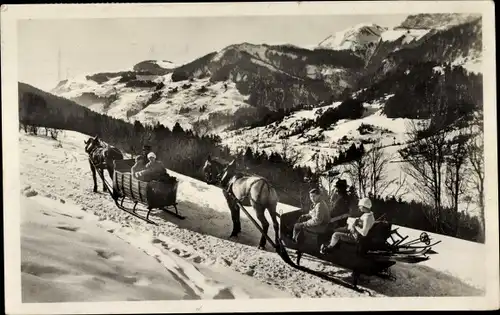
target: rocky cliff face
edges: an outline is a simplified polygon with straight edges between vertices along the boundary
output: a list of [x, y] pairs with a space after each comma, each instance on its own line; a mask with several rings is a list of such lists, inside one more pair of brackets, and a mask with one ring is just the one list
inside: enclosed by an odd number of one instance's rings
[[454, 26], [471, 22], [481, 18], [481, 15], [471, 14], [442, 13], [444, 14], [423, 14], [411, 15], [404, 21], [402, 23], [398, 28], [409, 29], [446, 29]]
[[444, 29], [434, 31], [433, 34], [414, 47], [406, 47], [389, 53], [385, 59], [383, 59], [376, 74], [377, 77], [383, 77], [387, 72], [405, 64], [421, 62], [434, 62], [438, 64], [449, 63], [456, 65], [462, 65], [467, 69], [475, 64], [480, 63], [482, 46], [482, 27], [481, 18], [476, 20]]

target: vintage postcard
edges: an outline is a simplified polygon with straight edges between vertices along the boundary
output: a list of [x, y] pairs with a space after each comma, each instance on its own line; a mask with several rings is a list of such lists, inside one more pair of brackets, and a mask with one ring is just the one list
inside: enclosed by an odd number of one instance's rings
[[487, 310], [499, 308], [497, 135], [494, 4], [490, 1], [343, 1], [323, 2], [1, 5], [2, 116], [5, 274], [6, 314], [257, 312], [391, 310]]

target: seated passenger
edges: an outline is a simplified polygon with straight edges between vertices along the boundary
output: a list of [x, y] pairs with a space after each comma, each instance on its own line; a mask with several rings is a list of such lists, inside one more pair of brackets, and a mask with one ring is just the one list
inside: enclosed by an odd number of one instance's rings
[[348, 215], [352, 212], [350, 211], [351, 203], [351, 199], [347, 191], [347, 183], [344, 179], [339, 179], [335, 185], [336, 190], [332, 196], [331, 201], [332, 205], [331, 216], [333, 218], [338, 217], [344, 215]]
[[148, 153], [152, 152], [152, 149], [150, 145], [144, 145], [142, 149], [142, 156], [144, 160], [144, 161], [148, 161], [148, 156], [147, 158]]
[[145, 169], [146, 165], [146, 163], [142, 156], [137, 156], [135, 159], [135, 164], [132, 166], [131, 171], [131, 175], [136, 178], [137, 178], [137, 173]]
[[320, 252], [324, 254], [334, 249], [340, 240], [347, 242], [358, 242], [361, 237], [365, 237], [368, 233], [374, 224], [375, 220], [373, 213], [371, 210], [371, 202], [369, 198], [363, 198], [358, 202], [359, 209], [364, 213], [358, 218], [348, 218], [348, 226], [337, 230], [332, 236], [329, 245], [324, 245], [326, 244], [321, 245]]
[[313, 230], [320, 228], [324, 228], [329, 222], [330, 218], [330, 212], [327, 205], [324, 200], [322, 200], [320, 190], [315, 188], [310, 191], [310, 198], [313, 203], [313, 207], [309, 213], [303, 215], [299, 218], [294, 226], [293, 231], [293, 240], [297, 243], [299, 237], [303, 232], [304, 229]]
[[151, 152], [147, 155], [149, 161], [146, 165], [144, 170], [138, 173], [136, 177], [138, 178], [142, 178], [142, 180], [147, 181], [158, 180], [166, 176], [166, 172], [165, 167], [161, 161], [156, 160], [156, 156], [155, 153]]

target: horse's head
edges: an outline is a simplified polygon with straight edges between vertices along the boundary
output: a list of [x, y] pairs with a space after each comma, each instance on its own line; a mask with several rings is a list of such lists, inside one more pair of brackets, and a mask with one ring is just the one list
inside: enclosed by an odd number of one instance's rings
[[226, 186], [230, 179], [235, 173], [236, 166], [234, 158], [224, 169], [222, 172], [222, 176], [221, 177], [220, 182], [222, 186]]
[[85, 145], [85, 151], [90, 154], [95, 148], [100, 147], [101, 147], [101, 143], [97, 135], [96, 137], [90, 138], [86, 141], [84, 141]]
[[202, 169], [202, 171], [205, 177], [207, 183], [214, 183], [218, 181], [222, 167], [222, 165], [216, 161], [214, 161], [209, 155]]

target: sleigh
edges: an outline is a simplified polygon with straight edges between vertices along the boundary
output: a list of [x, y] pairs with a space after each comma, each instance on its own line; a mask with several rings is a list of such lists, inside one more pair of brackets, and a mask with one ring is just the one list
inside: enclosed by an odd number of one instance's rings
[[414, 264], [429, 260], [428, 254], [433, 254], [432, 247], [441, 241], [431, 244], [431, 240], [427, 233], [423, 232], [419, 238], [408, 240], [408, 236], [402, 236], [397, 229], [392, 229], [392, 224], [386, 221], [376, 221], [367, 236], [362, 238], [357, 242], [340, 242], [331, 252], [323, 254], [319, 251], [321, 245], [329, 242], [335, 230], [335, 221], [316, 230], [305, 229], [297, 243], [292, 239], [293, 227], [303, 213], [302, 209], [281, 215], [280, 234], [280, 241], [285, 251], [291, 249], [296, 251], [296, 259], [295, 263], [298, 267], [304, 253], [352, 271], [352, 285], [357, 288], [357, 282], [361, 274], [369, 276], [378, 276], [382, 278], [393, 278], [388, 269], [398, 262]]
[[[135, 162], [132, 158], [125, 160], [114, 160], [113, 191], [113, 198], [120, 209], [125, 211], [150, 223], [156, 224], [149, 219], [150, 212], [154, 209], [159, 209], [180, 219], [185, 219], [185, 217], [179, 214], [177, 207], [177, 190], [179, 182], [176, 177], [169, 177], [163, 180], [143, 181], [133, 177], [130, 171]], [[145, 217], [138, 214], [137, 204], [143, 204], [147, 209], [147, 213]], [[122, 204], [126, 198], [134, 203], [133, 209], [127, 208]], [[173, 208], [175, 212], [170, 210]]]

